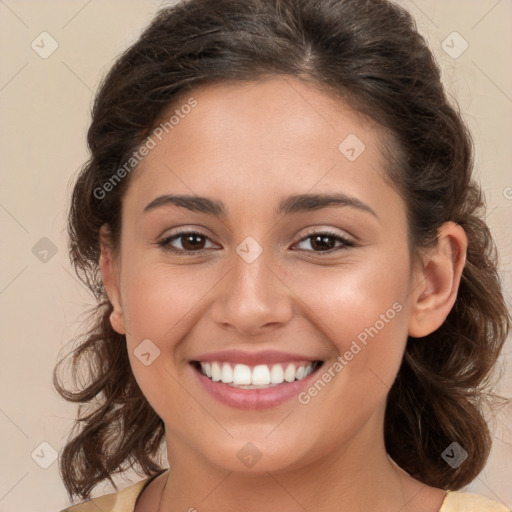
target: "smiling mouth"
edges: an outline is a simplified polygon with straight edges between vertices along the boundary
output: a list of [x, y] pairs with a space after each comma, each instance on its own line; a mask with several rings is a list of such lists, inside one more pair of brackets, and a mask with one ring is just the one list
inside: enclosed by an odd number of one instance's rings
[[319, 369], [322, 365], [324, 361], [308, 361], [293, 363], [283, 363], [263, 364], [252, 366], [219, 361], [209, 362], [192, 361], [191, 364], [197, 371], [207, 378], [214, 382], [224, 383], [229, 386], [240, 389], [264, 389], [302, 380]]

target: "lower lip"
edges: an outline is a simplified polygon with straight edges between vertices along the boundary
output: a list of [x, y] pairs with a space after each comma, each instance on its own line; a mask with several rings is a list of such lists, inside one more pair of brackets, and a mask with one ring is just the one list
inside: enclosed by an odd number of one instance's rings
[[259, 389], [245, 389], [237, 388], [221, 382], [215, 382], [205, 376], [191, 364], [193, 371], [206, 391], [219, 401], [224, 404], [231, 407], [242, 409], [260, 410], [275, 407], [299, 395], [310, 383], [316, 376], [318, 371], [323, 365], [319, 366], [316, 370], [306, 377], [301, 380], [289, 383], [285, 382], [276, 386]]

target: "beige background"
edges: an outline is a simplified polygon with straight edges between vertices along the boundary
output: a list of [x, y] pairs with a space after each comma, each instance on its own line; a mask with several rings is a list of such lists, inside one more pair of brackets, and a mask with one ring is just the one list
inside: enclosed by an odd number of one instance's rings
[[[0, 471], [0, 512], [58, 511], [68, 504], [52, 453], [61, 449], [75, 410], [58, 397], [51, 384], [51, 372], [60, 349], [78, 332], [80, 316], [92, 302], [86, 290], [72, 274], [67, 259], [64, 225], [71, 178], [87, 158], [85, 139], [93, 93], [115, 56], [132, 43], [157, 10], [161, 2], [116, 0], [46, 1], [0, 0], [1, 69], [0, 73], [1, 137], [1, 162], [0, 217], [2, 237], [2, 263], [0, 277], [1, 322]], [[489, 202], [488, 220], [498, 241], [502, 257], [502, 273], [510, 301], [512, 285], [512, 187], [512, 99], [511, 32], [512, 0], [410, 0], [401, 2], [412, 11], [442, 65], [445, 82], [458, 102], [475, 136], [478, 173]], [[494, 450], [486, 469], [468, 489], [512, 506], [512, 405], [496, 413]], [[470, 46], [459, 58], [453, 58], [442, 49], [442, 42], [456, 30]], [[56, 51], [44, 60], [30, 45], [45, 30], [59, 43]], [[512, 352], [510, 342], [502, 359], [504, 374], [499, 383], [501, 392], [512, 397]], [[452, 52], [462, 48], [463, 41], [452, 35], [447, 40]], [[39, 252], [49, 250], [44, 263], [31, 250], [39, 241]], [[47, 241], [40, 242], [46, 236], [58, 251], [53, 255]], [[50, 48], [50, 39], [46, 39], [45, 50]]]

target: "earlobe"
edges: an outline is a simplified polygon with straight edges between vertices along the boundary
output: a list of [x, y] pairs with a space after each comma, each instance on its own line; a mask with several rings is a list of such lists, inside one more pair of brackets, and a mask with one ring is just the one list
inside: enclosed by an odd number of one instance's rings
[[126, 334], [126, 332], [124, 326], [124, 321], [123, 317], [122, 312], [118, 311], [115, 309], [113, 310], [110, 316], [110, 322], [112, 327], [117, 333], [122, 334]]
[[110, 234], [108, 229], [105, 225], [100, 228], [100, 246], [101, 250], [100, 259], [100, 269], [104, 286], [108, 297], [112, 305], [113, 310], [110, 316], [110, 321], [113, 329], [120, 334], [125, 334], [124, 319], [120, 297], [119, 284], [119, 277], [117, 272], [115, 259], [110, 246], [109, 241]]
[[413, 300], [409, 325], [409, 337], [424, 337], [438, 329], [445, 320], [455, 303], [462, 274], [466, 259], [467, 239], [464, 229], [453, 222], [446, 222], [438, 231], [437, 245], [425, 253], [422, 266], [416, 273], [415, 288], [411, 294]]

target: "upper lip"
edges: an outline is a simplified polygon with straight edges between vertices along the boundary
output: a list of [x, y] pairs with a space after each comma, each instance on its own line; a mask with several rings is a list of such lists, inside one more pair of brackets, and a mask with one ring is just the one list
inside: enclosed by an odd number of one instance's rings
[[303, 355], [283, 352], [267, 350], [256, 352], [250, 352], [234, 349], [221, 351], [212, 352], [195, 357], [190, 361], [209, 362], [227, 362], [244, 364], [248, 366], [262, 364], [275, 364], [289, 362], [312, 362], [319, 361], [322, 359]]

